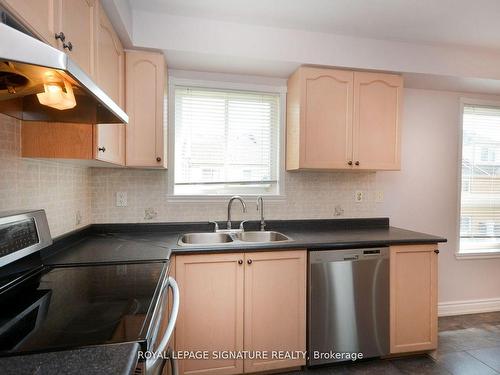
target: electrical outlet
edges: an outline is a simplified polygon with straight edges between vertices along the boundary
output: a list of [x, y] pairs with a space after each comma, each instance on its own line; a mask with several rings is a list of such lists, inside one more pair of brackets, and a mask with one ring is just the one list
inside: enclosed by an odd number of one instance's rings
[[384, 192], [382, 191], [377, 191], [375, 195], [375, 201], [376, 203], [380, 203], [384, 202]]
[[362, 191], [355, 191], [355, 195], [354, 199], [356, 203], [359, 203], [364, 201], [364, 192]]
[[128, 205], [127, 196], [127, 192], [116, 192], [116, 206], [119, 207], [125, 207]]

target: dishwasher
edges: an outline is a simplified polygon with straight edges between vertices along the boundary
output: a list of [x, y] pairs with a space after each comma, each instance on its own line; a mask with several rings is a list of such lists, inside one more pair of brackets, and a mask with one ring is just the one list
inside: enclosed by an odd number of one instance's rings
[[363, 358], [377, 357], [389, 354], [389, 247], [341, 250], [322, 250], [309, 252], [308, 315], [308, 365], [315, 365], [359, 359], [359, 352]]

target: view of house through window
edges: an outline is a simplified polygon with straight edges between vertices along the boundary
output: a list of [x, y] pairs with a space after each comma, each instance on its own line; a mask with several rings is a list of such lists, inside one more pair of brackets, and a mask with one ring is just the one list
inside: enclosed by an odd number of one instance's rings
[[463, 111], [462, 161], [461, 174], [461, 205], [460, 228], [460, 253], [492, 252], [500, 251], [500, 107], [473, 105], [466, 104]]
[[176, 86], [174, 90], [175, 98], [175, 152], [174, 195], [216, 195], [253, 194], [274, 195], [279, 194], [279, 164], [280, 94]]

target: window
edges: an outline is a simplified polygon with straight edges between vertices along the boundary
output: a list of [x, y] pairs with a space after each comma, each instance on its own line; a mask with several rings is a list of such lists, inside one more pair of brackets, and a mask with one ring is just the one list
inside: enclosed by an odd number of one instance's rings
[[239, 194], [244, 195], [279, 195], [280, 156], [279, 148], [280, 126], [280, 93], [272, 93], [226, 90], [180, 86], [174, 86], [175, 103], [174, 178], [173, 195], [206, 195], [210, 196]]
[[465, 104], [463, 110], [463, 127], [461, 173], [462, 186], [461, 195], [460, 234], [460, 253], [483, 253], [500, 252], [500, 160], [496, 161], [496, 155], [500, 153], [500, 107]]

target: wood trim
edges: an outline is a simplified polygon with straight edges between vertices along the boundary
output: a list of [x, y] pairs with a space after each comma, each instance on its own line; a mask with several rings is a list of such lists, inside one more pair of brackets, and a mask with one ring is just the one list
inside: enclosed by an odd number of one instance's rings
[[390, 251], [390, 354], [431, 350], [437, 349], [437, 262], [438, 256], [435, 252], [437, 244], [429, 245], [413, 245], [391, 246]]

